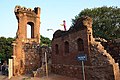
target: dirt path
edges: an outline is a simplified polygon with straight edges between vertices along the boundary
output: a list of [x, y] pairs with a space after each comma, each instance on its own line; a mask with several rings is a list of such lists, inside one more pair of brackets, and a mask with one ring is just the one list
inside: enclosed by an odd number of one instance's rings
[[80, 80], [78, 79], [72, 78], [64, 76], [56, 75], [57, 74], [53, 74], [49, 75], [48, 79], [46, 76], [41, 78], [34, 77], [24, 76], [19, 76], [13, 77], [10, 79], [7, 78], [9, 77], [2, 75], [0, 75], [0, 80]]

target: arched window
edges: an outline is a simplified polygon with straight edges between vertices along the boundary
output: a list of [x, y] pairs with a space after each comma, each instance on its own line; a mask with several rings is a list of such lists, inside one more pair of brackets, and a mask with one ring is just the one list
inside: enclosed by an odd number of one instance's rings
[[77, 38], [77, 43], [78, 51], [84, 51], [84, 45], [83, 40], [79, 38], [78, 40]]
[[69, 43], [67, 41], [64, 43], [65, 47], [64, 45], [65, 53], [66, 54], [70, 53], [69, 52]]
[[55, 46], [55, 53], [58, 54], [59, 54], [59, 50], [58, 45], [57, 43]]
[[27, 25], [27, 38], [34, 38], [34, 24], [32, 22], [28, 22]]

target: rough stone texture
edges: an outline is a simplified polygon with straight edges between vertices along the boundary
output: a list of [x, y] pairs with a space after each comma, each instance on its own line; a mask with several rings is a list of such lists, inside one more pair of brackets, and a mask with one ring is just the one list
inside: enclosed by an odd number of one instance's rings
[[[54, 33], [52, 43], [52, 63], [55, 64], [64, 64], [62, 63], [67, 64], [73, 65], [77, 65], [81, 64], [76, 60], [77, 55], [81, 53], [85, 53], [85, 54], [89, 55], [89, 43], [93, 41], [92, 38], [93, 40], [92, 35], [92, 30], [91, 25], [87, 26], [86, 26], [85, 21], [87, 21], [86, 24], [88, 21], [88, 19], [90, 23], [91, 22], [90, 24], [92, 24], [92, 21], [91, 18], [87, 17], [83, 17], [83, 18], [78, 19], [78, 22], [79, 20], [85, 22], [83, 23], [81, 22], [80, 26], [78, 26], [79, 22], [76, 23], [76, 24], [75, 28], [70, 28], [70, 30], [66, 31], [61, 31], [59, 30]], [[78, 39], [82, 39], [84, 44], [84, 51], [78, 51], [77, 42]], [[67, 41], [69, 44], [69, 53], [67, 54], [65, 54], [65, 50], [64, 46], [65, 48], [64, 43]], [[56, 54], [56, 45], [55, 47], [56, 43], [58, 46], [59, 52], [60, 53]], [[88, 56], [88, 59], [86, 63], [84, 64], [89, 65], [90, 65], [90, 61]], [[89, 40], [90, 39], [92, 40]]]
[[[97, 66], [102, 67], [107, 66], [105, 68], [104, 67], [102, 71], [104, 72], [102, 74], [106, 75], [102, 78], [105, 78], [102, 80], [106, 79], [105, 80], [119, 80], [120, 79], [119, 75], [120, 76], [119, 70], [119, 66], [117, 62], [116, 64], [114, 60], [112, 57], [109, 53], [105, 52], [107, 51], [103, 49], [105, 48], [99, 43], [101, 42], [95, 42], [91, 43], [90, 47], [90, 51], [91, 53], [90, 58], [92, 65], [93, 66]], [[105, 74], [104, 70], [107, 70], [105, 71], [109, 73], [106, 73]], [[96, 72], [95, 75], [100, 73], [98, 72]], [[110, 75], [113, 75], [111, 78]], [[107, 79], [108, 77], [111, 79]], [[97, 67], [96, 70], [98, 69]], [[112, 72], [108, 72], [109, 71], [110, 71]]]
[[[86, 80], [120, 80], [119, 76], [120, 76], [119, 72], [119, 68], [117, 62], [116, 64], [114, 60], [111, 56], [104, 48], [101, 44], [100, 42], [96, 42], [92, 35], [92, 19], [89, 17], [83, 17], [79, 19], [78, 19], [74, 27], [70, 28], [68, 31], [61, 31], [59, 30], [54, 33], [52, 43], [52, 72], [58, 74], [64, 75], [72, 77], [76, 77], [77, 78], [82, 79], [82, 73], [81, 66], [81, 62], [78, 62], [76, 58], [77, 55], [82, 53], [87, 54], [87, 58], [88, 58], [86, 62], [85, 63], [85, 68]], [[79, 45], [77, 42], [78, 39], [82, 39], [83, 41], [83, 45], [85, 46], [81, 46], [85, 49], [81, 51], [78, 50], [80, 46]], [[70, 48], [67, 50], [69, 50], [67, 54], [66, 51], [67, 48]], [[66, 43], [67, 41], [67, 45], [66, 47]], [[81, 42], [80, 45], [82, 44]]]
[[[33, 77], [38, 77], [42, 78], [40, 77], [46, 76], [46, 66], [43, 66], [39, 68], [35, 71], [33, 71]], [[48, 64], [48, 75], [51, 74], [51, 65]]]
[[46, 64], [45, 59], [45, 52], [47, 55], [46, 54], [47, 58], [47, 62], [48, 70], [48, 74], [52, 73], [51, 72], [51, 48], [47, 46], [43, 46], [40, 48], [41, 56], [41, 64], [40, 68], [37, 69], [33, 71], [33, 76], [36, 77], [40, 77], [40, 78], [44, 76], [46, 76], [46, 65], [45, 62]]
[[[109, 52], [112, 57], [115, 59], [115, 62], [119, 63], [119, 65], [120, 65], [120, 39], [116, 39], [111, 41], [107, 41], [107, 42], [101, 42], [105, 49], [107, 50], [107, 52]], [[120, 66], [119, 67], [120, 67]]]
[[[114, 77], [112, 65], [108, 66], [100, 66], [102, 67], [98, 66], [85, 66], [85, 70], [86, 80], [115, 80]], [[58, 65], [52, 65], [52, 69], [53, 71], [52, 72], [56, 74], [69, 76], [70, 77], [74, 77], [79, 79], [82, 80], [83, 76], [82, 78], [82, 67], [80, 66], [68, 65], [64, 65], [58, 64], [60, 65], [56, 64]]]
[[[16, 39], [13, 43], [13, 71], [14, 75], [17, 75], [26, 73], [30, 72], [29, 73], [33, 71], [34, 70], [35, 70], [39, 67], [40, 67], [41, 64], [40, 63], [41, 59], [39, 47], [40, 39], [40, 35], [39, 31], [40, 25], [40, 8], [38, 7], [34, 8], [34, 10], [28, 8], [28, 9], [24, 7], [18, 6], [16, 6], [14, 11], [17, 19], [18, 21], [18, 29], [16, 35]], [[31, 27], [31, 38], [27, 38], [27, 25], [28, 23]]]
[[[39, 67], [41, 66], [40, 60], [41, 62], [41, 56], [38, 44], [34, 43], [25, 43], [24, 46], [24, 51], [23, 52], [25, 52], [25, 70], [26, 73], [30, 73], [35, 70]], [[24, 54], [24, 53], [23, 53], [23, 54]]]

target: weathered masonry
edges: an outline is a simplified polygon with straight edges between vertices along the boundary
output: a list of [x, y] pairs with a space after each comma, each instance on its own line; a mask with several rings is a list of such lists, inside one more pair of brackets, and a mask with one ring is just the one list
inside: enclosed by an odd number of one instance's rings
[[85, 63], [85, 70], [86, 80], [120, 80], [119, 75], [120, 77], [119, 71], [119, 67], [117, 62], [116, 64], [114, 60], [111, 56], [104, 48], [101, 44], [100, 42], [96, 42], [93, 37], [92, 32], [92, 20], [90, 17], [86, 16], [87, 17], [82, 17], [77, 20], [75, 25], [68, 30], [69, 31], [64, 31], [58, 30], [54, 33], [52, 43], [52, 72], [54, 73], [68, 76], [73, 77], [80, 78], [78, 79], [82, 80], [82, 71], [81, 62], [77, 61], [76, 57], [80, 54], [84, 54], [83, 53], [87, 55], [87, 60]]
[[[33, 10], [29, 8], [28, 9], [24, 7], [18, 6], [16, 6], [14, 12], [16, 16], [18, 23], [18, 29], [16, 35], [16, 39], [14, 43], [13, 44], [13, 65], [14, 75], [17, 75], [26, 73], [30, 73], [34, 70], [35, 70], [40, 67], [41, 63], [40, 65], [41, 58], [39, 49], [40, 37], [40, 31], [39, 33], [40, 27], [40, 8], [38, 7], [34, 8], [34, 10]], [[28, 32], [27, 27], [28, 29], [27, 25], [30, 25], [31, 29], [31, 38], [28, 38], [27, 35], [27, 30]]]

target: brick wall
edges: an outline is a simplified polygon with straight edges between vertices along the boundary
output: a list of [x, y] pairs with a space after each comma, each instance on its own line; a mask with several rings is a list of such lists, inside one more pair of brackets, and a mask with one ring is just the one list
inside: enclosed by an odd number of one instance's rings
[[[107, 66], [98, 66], [100, 67], [94, 66], [85, 66], [85, 76], [86, 80], [115, 80], [113, 72], [112, 68], [113, 70], [113, 66], [111, 65]], [[53, 64], [52, 67], [52, 72], [54, 72], [56, 74], [62, 75], [66, 76], [73, 77], [77, 78], [81, 80], [83, 79], [82, 71], [82, 67], [81, 66], [69, 65], [55, 64]]]
[[41, 65], [41, 56], [38, 44], [32, 43], [33, 44], [29, 43], [25, 43], [24, 46], [24, 50], [25, 60], [25, 64], [24, 62], [25, 66], [25, 73], [33, 73], [31, 72], [37, 70], [37, 67], [38, 69]]
[[[40, 43], [40, 31], [39, 33], [40, 25], [40, 13], [41, 11], [39, 7], [34, 8], [34, 10], [27, 8], [19, 6], [16, 6], [14, 10], [14, 12], [18, 22], [18, 28], [16, 34], [16, 39], [13, 44], [14, 44], [13, 47], [13, 64], [14, 62], [13, 67], [13, 73], [14, 75], [18, 75], [26, 73], [30, 73], [34, 70], [36, 70], [39, 66], [40, 68], [40, 60], [41, 62], [40, 52], [38, 47]], [[31, 36], [32, 37], [28, 38], [27, 33], [28, 29], [27, 31], [27, 25], [30, 25], [31, 27]]]
[[[58, 74], [64, 75], [72, 77], [76, 77], [77, 78], [82, 79], [82, 73], [81, 66], [81, 62], [77, 61], [76, 56], [77, 58], [77, 55], [82, 53], [87, 54], [87, 61], [85, 63], [86, 80], [120, 80], [119, 76], [120, 76], [119, 70], [119, 66], [118, 65], [111, 56], [104, 48], [101, 44], [100, 42], [96, 42], [92, 35], [92, 27], [91, 20], [87, 17], [87, 18], [85, 17], [77, 21], [76, 25], [68, 30], [69, 31], [61, 31], [59, 30], [54, 33], [52, 43], [52, 72]], [[85, 48], [81, 51], [78, 50], [80, 49], [78, 49], [82, 43], [80, 44], [77, 43], [78, 38], [83, 40], [83, 44], [82, 48]], [[66, 45], [67, 43], [67, 47]], [[69, 50], [66, 50], [67, 49]], [[69, 53], [66, 53], [67, 52]]]
[[[90, 49], [90, 59], [91, 65], [89, 66], [85, 65], [85, 70], [86, 80], [119, 80], [120, 78], [119, 67], [117, 63], [116, 64], [114, 60], [110, 55], [110, 54], [106, 52], [107, 51], [103, 49], [105, 48], [99, 43], [101, 42], [93, 42], [92, 44], [91, 42]], [[79, 61], [79, 65], [67, 64], [52, 64], [52, 68], [51, 66], [52, 69], [51, 69], [53, 73], [57, 74], [64, 75], [71, 77], [73, 77], [77, 78], [82, 79], [82, 67], [80, 62]]]
[[[83, 31], [77, 31], [77, 32], [66, 35], [59, 38], [54, 39], [54, 41], [52, 41], [52, 63], [55, 64], [67, 64], [76, 65], [80, 65], [78, 61], [77, 62], [77, 58], [76, 58], [78, 54], [83, 53], [87, 54], [88, 56], [89, 54], [88, 43], [87, 39], [87, 35], [86, 30], [81, 30]], [[79, 38], [83, 39], [84, 43], [83, 41], [84, 45], [84, 51], [78, 51], [77, 43], [77, 39], [79, 39]], [[64, 43], [67, 41], [69, 44], [69, 53], [66, 54], [65, 52], [65, 48]], [[56, 53], [55, 48], [56, 50], [55, 45], [58, 44], [59, 52], [60, 53]], [[86, 65], [89, 65], [89, 58], [87, 63], [86, 61]], [[85, 35], [82, 35], [83, 34]]]

